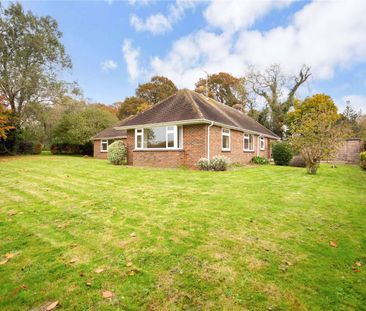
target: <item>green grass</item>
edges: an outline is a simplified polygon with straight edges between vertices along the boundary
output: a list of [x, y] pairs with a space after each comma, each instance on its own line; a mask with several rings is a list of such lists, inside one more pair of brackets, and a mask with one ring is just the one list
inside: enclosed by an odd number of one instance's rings
[[[182, 170], [145, 169], [109, 165], [106, 161], [75, 157], [42, 155], [20, 157], [0, 160], [0, 262], [8, 252], [16, 255], [5, 264], [0, 265], [0, 310], [27, 310], [41, 307], [57, 299], [62, 310], [114, 310], [118, 309], [181, 310], [223, 310], [363, 310], [366, 304], [366, 173], [355, 166], [340, 166], [335, 169], [323, 164], [316, 176], [306, 175], [305, 169], [270, 166], [238, 168], [227, 172], [205, 172]], [[115, 295], [109, 299], [102, 298], [102, 290], [109, 290]], [[357, 260], [361, 262], [360, 273], [351, 269]], [[328, 242], [335, 240], [338, 248], [331, 247]], [[96, 268], [104, 268], [102, 273], [94, 273]]]

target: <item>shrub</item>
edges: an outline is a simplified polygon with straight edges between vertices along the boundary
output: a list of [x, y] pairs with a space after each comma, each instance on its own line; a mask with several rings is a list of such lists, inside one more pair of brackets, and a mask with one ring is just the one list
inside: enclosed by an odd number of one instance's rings
[[52, 144], [51, 147], [51, 153], [54, 154], [81, 154], [81, 152], [80, 145], [76, 144], [60, 143], [58, 144]]
[[366, 151], [362, 152], [360, 154], [360, 166], [364, 169], [366, 170]]
[[43, 146], [40, 142], [36, 142], [38, 143], [35, 143], [34, 148], [34, 154], [40, 154], [42, 152]]
[[33, 154], [34, 152], [34, 143], [30, 141], [22, 141], [18, 143], [17, 149], [17, 153], [20, 154]]
[[210, 162], [210, 169], [214, 171], [226, 171], [229, 165], [229, 160], [227, 157], [223, 156], [214, 156]]
[[278, 165], [287, 166], [292, 158], [293, 153], [292, 148], [290, 144], [286, 142], [275, 142], [273, 145], [272, 153], [275, 164]]
[[261, 165], [266, 165], [270, 163], [268, 159], [264, 157], [259, 156], [255, 156], [251, 159], [251, 163]]
[[198, 168], [203, 171], [207, 171], [210, 170], [210, 164], [207, 158], [201, 158], [197, 163]]
[[291, 160], [289, 164], [290, 166], [299, 167], [306, 167], [306, 163], [302, 156], [300, 155], [295, 155]]
[[121, 141], [116, 141], [109, 145], [108, 148], [108, 161], [115, 165], [121, 165], [127, 162], [127, 150], [123, 142]]

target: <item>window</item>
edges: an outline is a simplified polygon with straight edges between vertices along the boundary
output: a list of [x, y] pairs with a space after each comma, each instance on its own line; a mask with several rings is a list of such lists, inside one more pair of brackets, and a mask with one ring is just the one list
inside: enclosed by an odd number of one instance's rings
[[265, 150], [265, 138], [262, 136], [259, 137], [260, 150]]
[[137, 149], [141, 149], [142, 147], [142, 137], [143, 133], [142, 131], [144, 130], [140, 129], [136, 129], [136, 135], [135, 144], [136, 144], [135, 148]]
[[113, 144], [114, 140], [101, 140], [101, 146], [100, 151], [103, 152], [108, 152], [108, 147], [112, 142]]
[[157, 127], [138, 129], [135, 130], [135, 149], [178, 149], [182, 148], [183, 140], [183, 130], [182, 126], [177, 126], [173, 125], [175, 126]]
[[222, 150], [225, 151], [230, 151], [230, 130], [228, 129], [222, 129]]
[[244, 151], [254, 151], [253, 140], [253, 135], [251, 134], [244, 134]]

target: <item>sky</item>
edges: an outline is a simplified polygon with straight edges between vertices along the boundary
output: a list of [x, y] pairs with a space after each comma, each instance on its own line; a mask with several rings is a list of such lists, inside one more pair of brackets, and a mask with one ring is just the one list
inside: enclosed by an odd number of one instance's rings
[[62, 40], [73, 63], [73, 70], [63, 75], [65, 79], [78, 82], [86, 98], [92, 101], [110, 104], [133, 95], [137, 84], [146, 82], [154, 75], [163, 75], [169, 78], [180, 88], [193, 88], [199, 78], [222, 71], [241, 77], [251, 68], [261, 70], [273, 63], [280, 64], [284, 72], [290, 75], [296, 74], [303, 64], [311, 66], [312, 78], [301, 88], [298, 94], [301, 98], [320, 92], [331, 95], [342, 112], [348, 99], [353, 107], [366, 113], [366, 0], [302, 1], [283, 0], [279, 1], [264, 0], [200, 1], [185, 0], [165, 1], [130, 0], [126, 1], [96, 1], [21, 1], [23, 7], [37, 15], [49, 15], [56, 19], [63, 34]]

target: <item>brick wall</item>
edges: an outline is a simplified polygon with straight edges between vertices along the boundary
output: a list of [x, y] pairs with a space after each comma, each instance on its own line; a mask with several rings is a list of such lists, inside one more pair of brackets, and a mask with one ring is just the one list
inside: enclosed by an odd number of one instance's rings
[[[94, 158], [101, 159], [107, 159], [108, 155], [108, 152], [101, 152], [101, 140], [94, 140], [93, 147], [93, 154]], [[124, 142], [127, 140], [125, 139], [119, 139], [118, 140], [122, 140]]]
[[267, 138], [265, 138], [265, 150], [259, 150], [259, 135], [254, 135], [253, 143], [254, 147], [254, 151], [243, 151], [244, 137], [244, 133], [239, 131], [231, 130], [230, 131], [231, 146], [230, 151], [222, 151], [221, 145], [222, 143], [222, 128], [217, 126], [213, 126], [210, 130], [210, 157], [217, 155], [223, 155], [229, 158], [232, 163], [236, 162], [243, 164], [248, 164], [253, 157], [257, 155], [268, 158], [270, 158], [271, 151], [270, 150], [270, 140]]
[[[196, 168], [196, 164], [199, 159], [203, 157], [207, 157], [207, 137], [208, 125], [187, 125], [183, 127], [183, 150], [135, 150], [134, 134], [134, 130], [128, 130], [126, 143], [128, 151], [128, 164], [136, 166], [167, 167], [179, 167], [184, 166], [192, 168]], [[231, 130], [231, 151], [221, 151], [221, 127], [213, 126], [210, 130], [210, 156], [220, 155], [224, 155], [230, 158], [231, 162], [238, 162], [244, 164], [248, 164], [254, 155], [259, 155], [269, 158], [271, 153], [270, 148], [270, 142], [268, 138], [265, 138], [265, 151], [259, 151], [259, 143], [257, 134], [254, 137], [254, 152], [247, 152], [243, 151], [243, 133], [238, 131]]]

